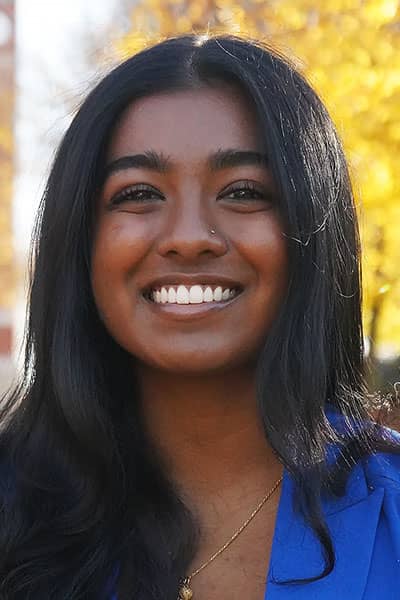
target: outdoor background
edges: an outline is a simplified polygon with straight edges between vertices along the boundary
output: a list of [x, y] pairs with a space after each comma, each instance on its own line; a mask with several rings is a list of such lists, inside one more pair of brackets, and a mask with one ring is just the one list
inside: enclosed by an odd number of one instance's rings
[[0, 391], [5, 388], [21, 359], [20, 350], [24, 325], [27, 260], [33, 220], [55, 148], [81, 100], [101, 76], [122, 59], [156, 41], [177, 33], [192, 32], [203, 34], [230, 32], [268, 41], [292, 58], [318, 91], [328, 107], [342, 137], [350, 164], [362, 231], [364, 287], [364, 317], [367, 355], [371, 370], [371, 385], [387, 394], [396, 392], [393, 384], [400, 379], [400, 170], [400, 0], [197, 0], [142, 0], [137, 2], [126, 0], [73, 0], [57, 3], [52, 0], [0, 0]]

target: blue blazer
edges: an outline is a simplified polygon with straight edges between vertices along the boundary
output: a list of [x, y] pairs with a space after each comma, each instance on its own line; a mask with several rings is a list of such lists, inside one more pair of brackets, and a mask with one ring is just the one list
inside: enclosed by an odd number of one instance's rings
[[352, 471], [345, 496], [335, 501], [330, 500], [323, 503], [324, 512], [334, 545], [336, 560], [335, 567], [331, 574], [318, 581], [306, 584], [279, 585], [278, 581], [315, 576], [322, 572], [324, 564], [320, 545], [311, 531], [292, 510], [293, 483], [286, 471], [284, 475], [275, 528], [265, 595], [266, 600], [400, 600], [400, 456], [382, 454], [372, 456], [358, 464]]
[[[285, 470], [276, 521], [264, 600], [400, 600], [400, 455], [386, 454], [376, 454], [362, 460], [352, 469], [347, 485], [346, 493], [342, 498], [323, 501], [323, 510], [333, 541], [336, 559], [334, 570], [322, 579], [308, 584], [280, 585], [279, 581], [300, 578], [312, 577], [322, 572], [324, 563], [320, 545], [311, 530], [292, 509], [293, 481]], [[343, 418], [331, 412], [327, 416], [335, 428], [343, 429]], [[400, 444], [400, 435], [386, 429], [388, 437], [395, 437]]]

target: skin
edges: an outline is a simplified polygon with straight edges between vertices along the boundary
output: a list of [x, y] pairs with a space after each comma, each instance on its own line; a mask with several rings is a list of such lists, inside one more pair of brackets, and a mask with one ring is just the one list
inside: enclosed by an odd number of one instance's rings
[[[168, 156], [173, 165], [168, 172], [157, 172], [143, 167], [120, 169], [107, 177], [98, 200], [97, 227], [93, 246], [92, 283], [97, 308], [111, 336], [134, 357], [133, 366], [141, 388], [141, 400], [146, 426], [183, 498], [197, 516], [202, 529], [202, 541], [190, 572], [198, 567], [230, 538], [281, 475], [282, 469], [266, 441], [257, 412], [254, 375], [256, 358], [286, 294], [288, 277], [287, 248], [278, 209], [276, 189], [267, 164], [247, 164], [211, 171], [206, 159], [220, 149], [263, 150], [253, 110], [238, 89], [222, 84], [211, 87], [155, 95], [133, 102], [122, 115], [113, 132], [109, 148], [108, 164], [122, 157], [152, 150]], [[249, 599], [262, 597], [279, 496], [278, 490], [238, 538], [225, 552], [192, 580], [196, 598], [220, 598], [231, 588]], [[177, 321], [153, 311], [141, 292], [155, 277], [171, 273], [200, 273], [229, 276], [243, 285], [243, 293], [228, 306], [194, 321]], [[141, 194], [146, 203], [127, 196], [119, 204], [110, 204], [117, 193], [142, 183], [154, 189]], [[259, 192], [232, 193], [232, 188], [241, 188], [244, 181], [251, 181]]]

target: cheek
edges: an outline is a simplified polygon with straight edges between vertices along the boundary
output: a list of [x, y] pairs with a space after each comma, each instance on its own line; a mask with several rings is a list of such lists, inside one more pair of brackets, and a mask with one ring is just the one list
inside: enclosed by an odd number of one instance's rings
[[283, 227], [278, 217], [273, 213], [267, 213], [259, 217], [252, 223], [252, 227], [247, 227], [238, 234], [238, 246], [242, 255], [252, 267], [258, 280], [261, 285], [261, 290], [266, 285], [271, 293], [282, 293], [286, 290], [288, 282], [288, 255], [287, 240], [283, 233]]
[[277, 291], [285, 289], [286, 290], [288, 283], [288, 253], [286, 241], [281, 232], [272, 233], [267, 239], [262, 247], [262, 250], [259, 254], [259, 256], [263, 255], [263, 260], [260, 268], [270, 284], [276, 284]]
[[138, 231], [133, 231], [131, 226], [123, 222], [111, 223], [99, 223], [93, 245], [91, 268], [91, 275], [93, 294], [99, 310], [103, 315], [113, 311], [113, 307], [119, 307], [127, 290], [125, 283], [129, 286], [129, 279], [140, 263], [149, 245], [148, 236]]
[[110, 274], [123, 268], [129, 264], [135, 264], [145, 252], [145, 248], [148, 244], [148, 232], [143, 232], [142, 228], [138, 227], [134, 227], [130, 224], [128, 219], [123, 219], [100, 224], [97, 230], [93, 245], [92, 262], [92, 268], [102, 272], [108, 269]]

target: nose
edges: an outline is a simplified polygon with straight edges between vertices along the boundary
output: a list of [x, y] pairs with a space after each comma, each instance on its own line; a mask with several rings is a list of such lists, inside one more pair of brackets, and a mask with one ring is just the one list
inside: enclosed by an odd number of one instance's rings
[[[205, 255], [216, 256], [222, 256], [227, 250], [226, 240], [220, 228], [211, 215], [207, 213], [201, 199], [191, 196], [176, 204], [174, 209], [168, 217], [165, 227], [158, 239], [158, 251], [162, 256], [177, 255], [188, 260], [193, 260]], [[211, 233], [212, 229], [216, 233]]]

